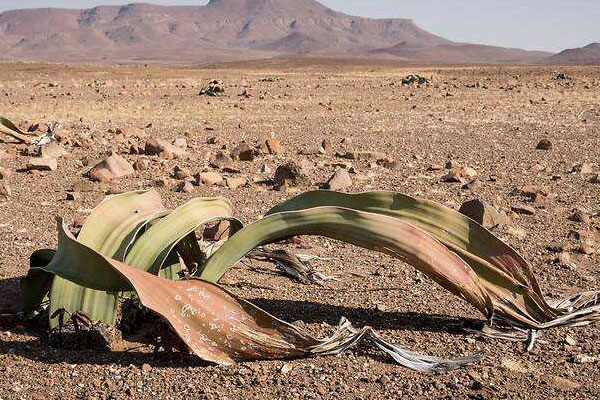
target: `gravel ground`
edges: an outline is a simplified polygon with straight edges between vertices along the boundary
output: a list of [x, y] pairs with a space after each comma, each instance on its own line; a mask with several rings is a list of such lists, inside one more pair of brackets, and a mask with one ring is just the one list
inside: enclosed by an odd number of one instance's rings
[[[175, 68], [155, 66], [73, 66], [30, 64], [3, 64], [0, 73], [0, 112], [24, 128], [35, 122], [61, 121], [61, 143], [70, 153], [60, 159], [55, 172], [26, 171], [22, 145], [0, 144], [0, 166], [13, 171], [9, 181], [12, 194], [0, 207], [0, 312], [12, 312], [19, 308], [19, 278], [27, 272], [29, 255], [36, 249], [56, 246], [55, 214], [73, 221], [85, 217], [108, 192], [156, 187], [169, 207], [174, 207], [197, 195], [229, 197], [243, 221], [254, 221], [276, 203], [325, 182], [340, 161], [333, 153], [350, 149], [382, 152], [396, 161], [396, 168], [386, 168], [367, 161], [350, 161], [356, 171], [350, 192], [381, 189], [432, 199], [457, 209], [464, 201], [477, 198], [508, 212], [512, 220], [496, 233], [526, 257], [550, 300], [599, 286], [600, 184], [572, 167], [588, 163], [594, 174], [600, 171], [600, 68], [560, 68], [570, 79], [556, 80], [557, 67], [478, 67], [448, 68], [341, 62], [281, 62], [234, 64], [208, 68]], [[476, 310], [447, 293], [413, 268], [385, 256], [322, 238], [303, 238], [300, 245], [287, 245], [292, 250], [332, 258], [318, 263], [320, 269], [343, 278], [324, 287], [307, 286], [279, 275], [269, 264], [240, 265], [225, 276], [223, 286], [282, 318], [319, 335], [330, 334], [343, 316], [358, 326], [370, 325], [387, 338], [420, 352], [447, 357], [483, 353], [484, 361], [454, 372], [437, 375], [420, 374], [398, 366], [378, 352], [358, 348], [340, 355], [289, 361], [252, 362], [228, 367], [209, 365], [178, 354], [154, 354], [147, 345], [108, 352], [51, 348], [45, 330], [28, 325], [0, 325], [0, 399], [211, 398], [358, 398], [493, 399], [599, 398], [600, 330], [597, 326], [546, 331], [533, 351], [524, 351], [522, 344], [484, 339], [463, 334], [458, 328], [464, 319], [482, 319]], [[192, 193], [177, 193], [170, 187], [158, 187], [157, 180], [167, 180], [176, 165], [193, 173], [211, 170], [207, 159], [224, 146], [231, 149], [242, 140], [254, 145], [269, 136], [279, 139], [285, 151], [282, 155], [264, 155], [251, 162], [236, 162], [240, 175], [254, 183], [244, 187], [200, 186]], [[112, 149], [132, 162], [148, 159], [148, 168], [113, 183], [92, 183], [82, 175]], [[259, 172], [265, 163], [271, 171], [288, 160], [307, 161], [310, 184], [280, 192], [258, 182], [273, 174]], [[148, 137], [187, 139], [187, 156], [175, 160], [130, 154], [130, 147], [142, 146]], [[533, 203], [534, 215], [511, 214], [511, 207], [527, 204], [513, 191], [524, 185], [543, 186], [549, 193], [545, 202]], [[440, 182], [447, 171], [431, 169], [448, 161], [476, 169], [477, 182], [467, 185]], [[218, 97], [198, 96], [200, 89], [214, 78], [221, 81], [226, 93]], [[431, 78], [432, 84], [422, 87], [401, 85], [402, 77], [413, 72]], [[334, 148], [329, 154], [298, 155], [300, 151], [311, 153], [327, 137]], [[542, 138], [551, 140], [552, 151], [535, 150]], [[583, 254], [580, 250], [584, 238], [596, 254]], [[582, 223], [568, 219], [577, 208], [584, 217]], [[75, 200], [65, 200], [68, 191], [76, 192]], [[252, 97], [239, 96], [246, 88]]]

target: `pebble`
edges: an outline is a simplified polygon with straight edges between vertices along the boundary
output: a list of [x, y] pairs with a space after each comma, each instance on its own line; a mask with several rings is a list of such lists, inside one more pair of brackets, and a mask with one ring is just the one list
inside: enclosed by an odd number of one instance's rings
[[541, 140], [540, 140], [537, 145], [536, 148], [538, 150], [545, 150], [547, 151], [552, 149], [553, 148], [553, 144], [552, 143], [549, 139], [545, 138]]

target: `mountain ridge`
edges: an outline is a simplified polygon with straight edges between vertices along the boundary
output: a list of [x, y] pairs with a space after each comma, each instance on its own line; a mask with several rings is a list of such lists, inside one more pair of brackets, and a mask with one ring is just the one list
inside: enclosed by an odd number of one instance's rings
[[428, 62], [475, 63], [538, 63], [551, 54], [547, 53], [454, 42], [424, 30], [410, 19], [394, 18], [373, 19], [348, 15], [331, 9], [314, 0], [210, 0], [208, 4], [196, 6], [166, 6], [143, 3], [135, 3], [119, 6], [99, 6], [87, 9], [49, 8], [7, 11], [0, 14], [0, 60], [96, 61], [119, 62], [124, 61], [205, 63], [291, 56], [364, 57], [376, 57]]

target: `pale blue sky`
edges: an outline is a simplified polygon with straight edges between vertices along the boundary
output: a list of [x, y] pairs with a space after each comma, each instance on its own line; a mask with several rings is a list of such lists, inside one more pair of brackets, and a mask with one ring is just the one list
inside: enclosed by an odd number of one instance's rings
[[[396, 17], [411, 18], [423, 28], [452, 40], [537, 50], [558, 51], [567, 48], [578, 47], [594, 42], [600, 42], [600, 0], [320, 0], [323, 4], [336, 10], [351, 14], [372, 17]], [[62, 7], [87, 8], [102, 4], [127, 4], [133, 1], [118, 0], [0, 0], [0, 11], [18, 8], [47, 7]], [[169, 5], [204, 5], [207, 0], [145, 0], [145, 2]]]

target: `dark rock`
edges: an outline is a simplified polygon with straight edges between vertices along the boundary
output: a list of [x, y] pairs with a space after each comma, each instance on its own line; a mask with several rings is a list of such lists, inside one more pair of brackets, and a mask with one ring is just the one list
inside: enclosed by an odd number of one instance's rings
[[509, 220], [507, 215], [497, 210], [492, 206], [478, 199], [474, 199], [465, 202], [460, 206], [459, 212], [469, 217], [477, 222], [484, 227], [489, 228], [496, 226], [502, 226], [508, 224]]
[[551, 141], [549, 139], [545, 138], [541, 140], [540, 140], [537, 145], [536, 148], [538, 150], [551, 150], [553, 146]]

